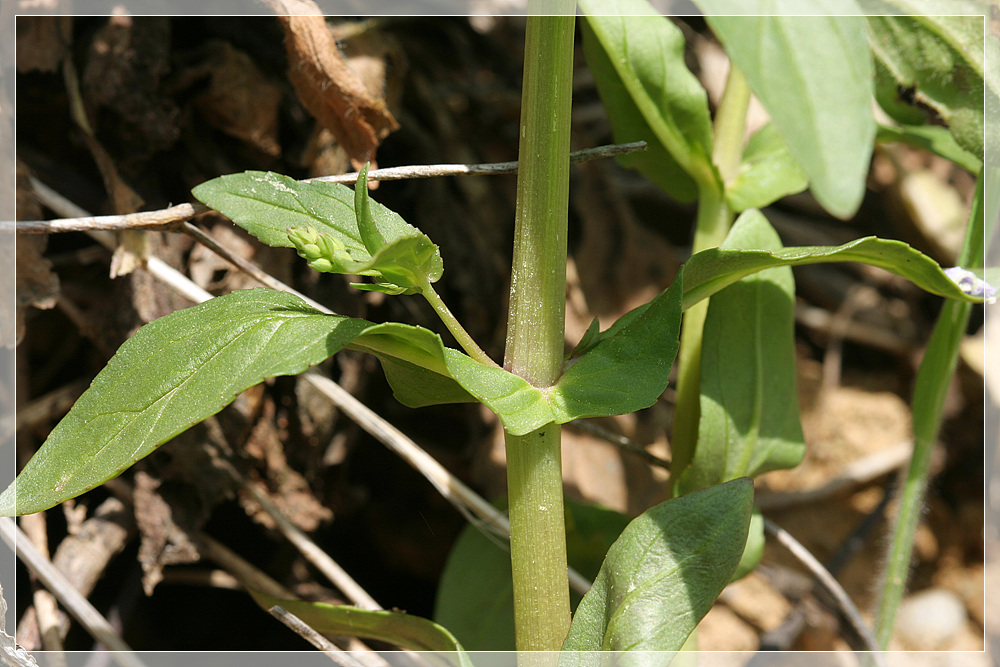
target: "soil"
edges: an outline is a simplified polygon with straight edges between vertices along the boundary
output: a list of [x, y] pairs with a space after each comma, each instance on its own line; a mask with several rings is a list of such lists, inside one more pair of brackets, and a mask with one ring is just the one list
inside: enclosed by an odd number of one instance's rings
[[[305, 599], [343, 600], [282, 536], [256, 499], [213, 463], [203, 444], [231, 453], [231, 464], [384, 606], [432, 618], [436, 590], [449, 550], [466, 522], [423, 477], [295, 378], [278, 378], [250, 390], [217, 417], [174, 440], [111, 483], [47, 513], [34, 530], [52, 553], [87, 531], [105, 511], [122, 530], [106, 549], [90, 597], [137, 650], [251, 650], [308, 649], [304, 642], [266, 614], [207, 556], [196, 535], [209, 535]], [[18, 17], [17, 131], [19, 220], [64, 217], [34, 197], [29, 175], [94, 214], [127, 213], [191, 201], [190, 188], [213, 177], [250, 169], [275, 171], [298, 178], [350, 171], [353, 160], [330, 130], [321, 130], [290, 81], [282, 26], [273, 18]], [[797, 350], [800, 402], [808, 450], [801, 467], [762, 476], [756, 483], [766, 514], [826, 563], [855, 538], [838, 578], [863, 612], [873, 609], [893, 504], [883, 505], [912, 437], [908, 401], [916, 368], [941, 303], [899, 278], [858, 266], [822, 265], [799, 271]], [[144, 253], [161, 258], [216, 295], [257, 283], [175, 229], [121, 234], [115, 257], [87, 234], [18, 237], [18, 301], [25, 306], [17, 369], [18, 453], [22, 465], [120, 344], [144, 323], [189, 304], [140, 268]], [[524, 19], [404, 18], [330, 21], [337, 42], [363, 85], [385, 104], [399, 127], [382, 137], [375, 156], [379, 166], [516, 160]], [[573, 347], [595, 316], [603, 328], [668, 285], [689, 251], [695, 207], [673, 201], [641, 176], [605, 159], [572, 167], [567, 344]], [[502, 359], [516, 178], [506, 175], [382, 182], [372, 196], [435, 239], [446, 262], [441, 294], [488, 354]], [[946, 409], [926, 510], [917, 540], [910, 591], [942, 587], [961, 596], [968, 619], [943, 650], [983, 649], [983, 368], [974, 343], [963, 357]], [[974, 182], [967, 173], [919, 152], [887, 145], [876, 152], [867, 196], [857, 217], [845, 222], [828, 217], [806, 193], [781, 200], [767, 212], [787, 245], [833, 244], [869, 233], [907, 240], [948, 266], [949, 240], [906, 205], [904, 182], [911, 173], [930, 174], [947, 195], [967, 207]], [[345, 351], [321, 368], [488, 499], [504, 493], [502, 436], [493, 416], [474, 406], [409, 409], [398, 405], [373, 359]], [[852, 641], [802, 569], [780, 546], [769, 544], [759, 570], [729, 589], [702, 625], [703, 650], [754, 650], [798, 608], [806, 611], [805, 627], [784, 642], [785, 649], [844, 650]], [[431, 310], [414, 298], [358, 292], [341, 276], [311, 273], [291, 251], [266, 248], [216, 213], [192, 221], [222, 244], [338, 312], [375, 321], [404, 321], [443, 332]], [[586, 432], [569, 428], [563, 441], [567, 493], [633, 515], [665, 499], [667, 472]], [[573, 149], [614, 143], [610, 127], [581, 53], [574, 85]], [[656, 405], [639, 413], [598, 422], [668, 459], [674, 384]], [[703, 23], [682, 24], [690, 39], [690, 65], [708, 85], [720, 79], [718, 51]], [[19, 641], [38, 649], [31, 594], [18, 595]], [[93, 641], [74, 625], [66, 647], [85, 651]], [[72, 103], [81, 103], [93, 135], [73, 120]], [[36, 585], [22, 568], [18, 590], [32, 592]], [[879, 452], [897, 463], [880, 469]], [[977, 311], [969, 336], [982, 325]], [[76, 97], [67, 76], [80, 82]]]

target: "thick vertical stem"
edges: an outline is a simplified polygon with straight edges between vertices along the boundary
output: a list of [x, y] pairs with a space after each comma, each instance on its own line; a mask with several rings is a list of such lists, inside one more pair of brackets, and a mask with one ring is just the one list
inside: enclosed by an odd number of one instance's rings
[[560, 451], [560, 427], [555, 423], [524, 436], [506, 435], [506, 447], [514, 594], [516, 647], [518, 651], [552, 651], [560, 649], [568, 633], [571, 618], [570, 612]]
[[[570, 118], [574, 16], [529, 16], [527, 25], [521, 119], [514, 248], [505, 365], [537, 386], [549, 386], [558, 379], [563, 361], [567, 238]], [[574, 3], [561, 2], [572, 11]]]
[[[570, 113], [575, 2], [562, 0], [540, 8], [558, 15], [529, 17], [527, 23], [515, 233], [505, 367], [540, 387], [551, 386], [558, 379], [563, 361], [568, 202]], [[518, 651], [559, 651], [568, 632], [570, 617], [560, 452], [560, 426], [551, 424], [522, 437], [506, 434], [516, 641]]]

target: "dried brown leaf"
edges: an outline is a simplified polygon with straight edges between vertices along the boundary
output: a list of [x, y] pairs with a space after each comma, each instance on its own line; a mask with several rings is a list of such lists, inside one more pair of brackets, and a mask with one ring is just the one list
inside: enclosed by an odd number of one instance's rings
[[282, 99], [281, 89], [258, 68], [248, 54], [221, 40], [210, 40], [204, 47], [206, 54], [204, 61], [198, 65], [182, 72], [176, 83], [182, 87], [208, 76], [208, 88], [195, 99], [194, 104], [208, 124], [236, 138], [246, 142], [267, 155], [277, 157], [281, 151], [278, 139], [279, 111]]
[[161, 482], [140, 470], [135, 476], [134, 504], [135, 508], [135, 516], [141, 538], [138, 557], [143, 570], [143, 588], [147, 595], [151, 595], [156, 585], [163, 577], [162, 570], [165, 565], [193, 563], [199, 561], [199, 554], [193, 542], [189, 540], [185, 532], [175, 523], [171, 506], [159, 491]]
[[329, 129], [357, 165], [373, 160], [380, 141], [399, 127], [383, 98], [371, 95], [360, 78], [343, 60], [328, 26], [323, 16], [279, 16], [285, 32], [289, 64], [289, 76], [302, 103], [321, 125]]

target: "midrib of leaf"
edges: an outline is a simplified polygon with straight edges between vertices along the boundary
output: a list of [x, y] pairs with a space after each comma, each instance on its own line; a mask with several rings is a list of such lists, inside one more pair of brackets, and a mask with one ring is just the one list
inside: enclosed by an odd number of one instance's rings
[[754, 290], [758, 307], [753, 309], [754, 315], [754, 330], [753, 334], [754, 350], [754, 386], [753, 403], [750, 423], [743, 445], [738, 469], [730, 472], [726, 479], [730, 479], [747, 474], [753, 453], [756, 452], [764, 403], [764, 387], [763, 374], [764, 362], [763, 343], [764, 329], [761, 319], [764, 309], [762, 302], [762, 283], [759, 273], [753, 277]]
[[[811, 136], [822, 137], [823, 128], [817, 126], [812, 122], [817, 118], [815, 102], [818, 96], [812, 94], [801, 97], [800, 102], [806, 109], [805, 115], [810, 121]], [[786, 52], [795, 52], [792, 48], [792, 43], [786, 31], [782, 29], [784, 25], [780, 22], [780, 17], [775, 17], [771, 20], [764, 20], [764, 24], [775, 33], [775, 38], [784, 44]], [[807, 90], [811, 90], [810, 78], [802, 72], [798, 61], [793, 60], [791, 70], [793, 77], [797, 79], [796, 84]], [[767, 41], [765, 31], [761, 31], [759, 40], [756, 46], [756, 53], [763, 53], [764, 45]], [[758, 67], [763, 68], [764, 63], [758, 60]], [[826, 160], [821, 160], [822, 165], [826, 166]], [[780, 131], [781, 124], [777, 125]]]
[[[695, 165], [688, 155], [694, 151], [688, 151], [683, 137], [666, 123], [658, 112], [658, 105], [652, 100], [633, 69], [626, 64], [631, 61], [629, 54], [630, 49], [627, 32], [622, 26], [622, 32], [626, 33], [622, 41], [623, 59], [614, 59], [609, 53], [609, 59], [626, 87], [632, 99], [640, 109], [643, 117], [657, 136], [681, 167], [700, 185], [713, 184], [714, 180], [710, 174], [706, 175], [702, 165]], [[663, 51], [663, 45], [657, 42], [661, 62], [667, 62], [669, 54]], [[663, 89], [666, 89], [667, 70], [661, 67]], [[625, 22], [620, 19], [620, 24]]]
[[[627, 610], [631, 605], [627, 602], [631, 600], [640, 599], [646, 591], [683, 570], [684, 566], [687, 562], [700, 556], [710, 545], [710, 540], [702, 540], [699, 547], [689, 552], [675, 562], [674, 567], [664, 570], [659, 570], [652, 576], [647, 578], [624, 596], [620, 604], [618, 604], [609, 621], [605, 630], [605, 640], [617, 634], [612, 628]], [[652, 544], [659, 538], [654, 533], [647, 542], [641, 555], [646, 556], [652, 548]], [[638, 644], [633, 644], [628, 647], [616, 649], [623, 651], [631, 650]], [[606, 640], [602, 645], [603, 650], [609, 650], [609, 644]], [[637, 558], [637, 562], [643, 562], [644, 558]]]
[[[256, 333], [261, 325], [273, 323], [277, 325], [269, 335], [264, 343], [260, 345], [251, 360], [255, 361], [260, 358], [261, 350], [267, 346], [284, 324], [288, 324], [291, 320], [276, 317], [266, 318], [250, 324], [246, 329], [242, 330], [191, 370], [180, 382], [138, 410], [118, 410], [114, 412], [95, 413], [94, 418], [132, 414], [132, 418], [127, 418], [116, 431], [97, 451], [92, 454], [91, 459], [79, 468], [69, 477], [63, 480], [63, 485], [67, 481], [83, 472], [92, 470], [95, 462], [105, 450], [117, 442], [120, 435], [139, 418], [147, 416], [149, 411], [159, 404], [162, 406], [149, 427], [150, 431], [154, 430], [161, 420], [172, 400], [177, 394], [194, 376], [231, 346], [250, 333]], [[143, 442], [128, 456], [133, 457], [147, 443]], [[296, 317], [314, 317], [304, 313]], [[184, 339], [178, 339], [170, 344], [179, 342]]]
[[[359, 250], [367, 252], [364, 247], [360, 235], [356, 236], [351, 232], [355, 231], [349, 226], [343, 227], [334, 223], [334, 218], [321, 215], [303, 201], [298, 193], [293, 192], [295, 199], [299, 204], [299, 209], [269, 201], [265, 202], [270, 207], [287, 211], [292, 213], [305, 214], [322, 223], [334, 227], [339, 232], [358, 244], [362, 247], [353, 250]], [[263, 200], [242, 192], [226, 192], [227, 195], [243, 199], [260, 204]], [[327, 199], [331, 199], [345, 206], [344, 202], [321, 191], [315, 193]], [[285, 247], [292, 247], [290, 240]]]

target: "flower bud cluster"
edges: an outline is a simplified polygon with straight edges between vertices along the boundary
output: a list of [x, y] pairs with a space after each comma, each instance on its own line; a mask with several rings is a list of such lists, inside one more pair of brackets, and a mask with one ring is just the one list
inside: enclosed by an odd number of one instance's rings
[[332, 235], [325, 233], [321, 233], [310, 226], [305, 228], [299, 227], [294, 227], [287, 230], [288, 237], [300, 256], [307, 260], [308, 265], [315, 270], [323, 272], [340, 273], [346, 272], [345, 263], [354, 261], [342, 243]]

